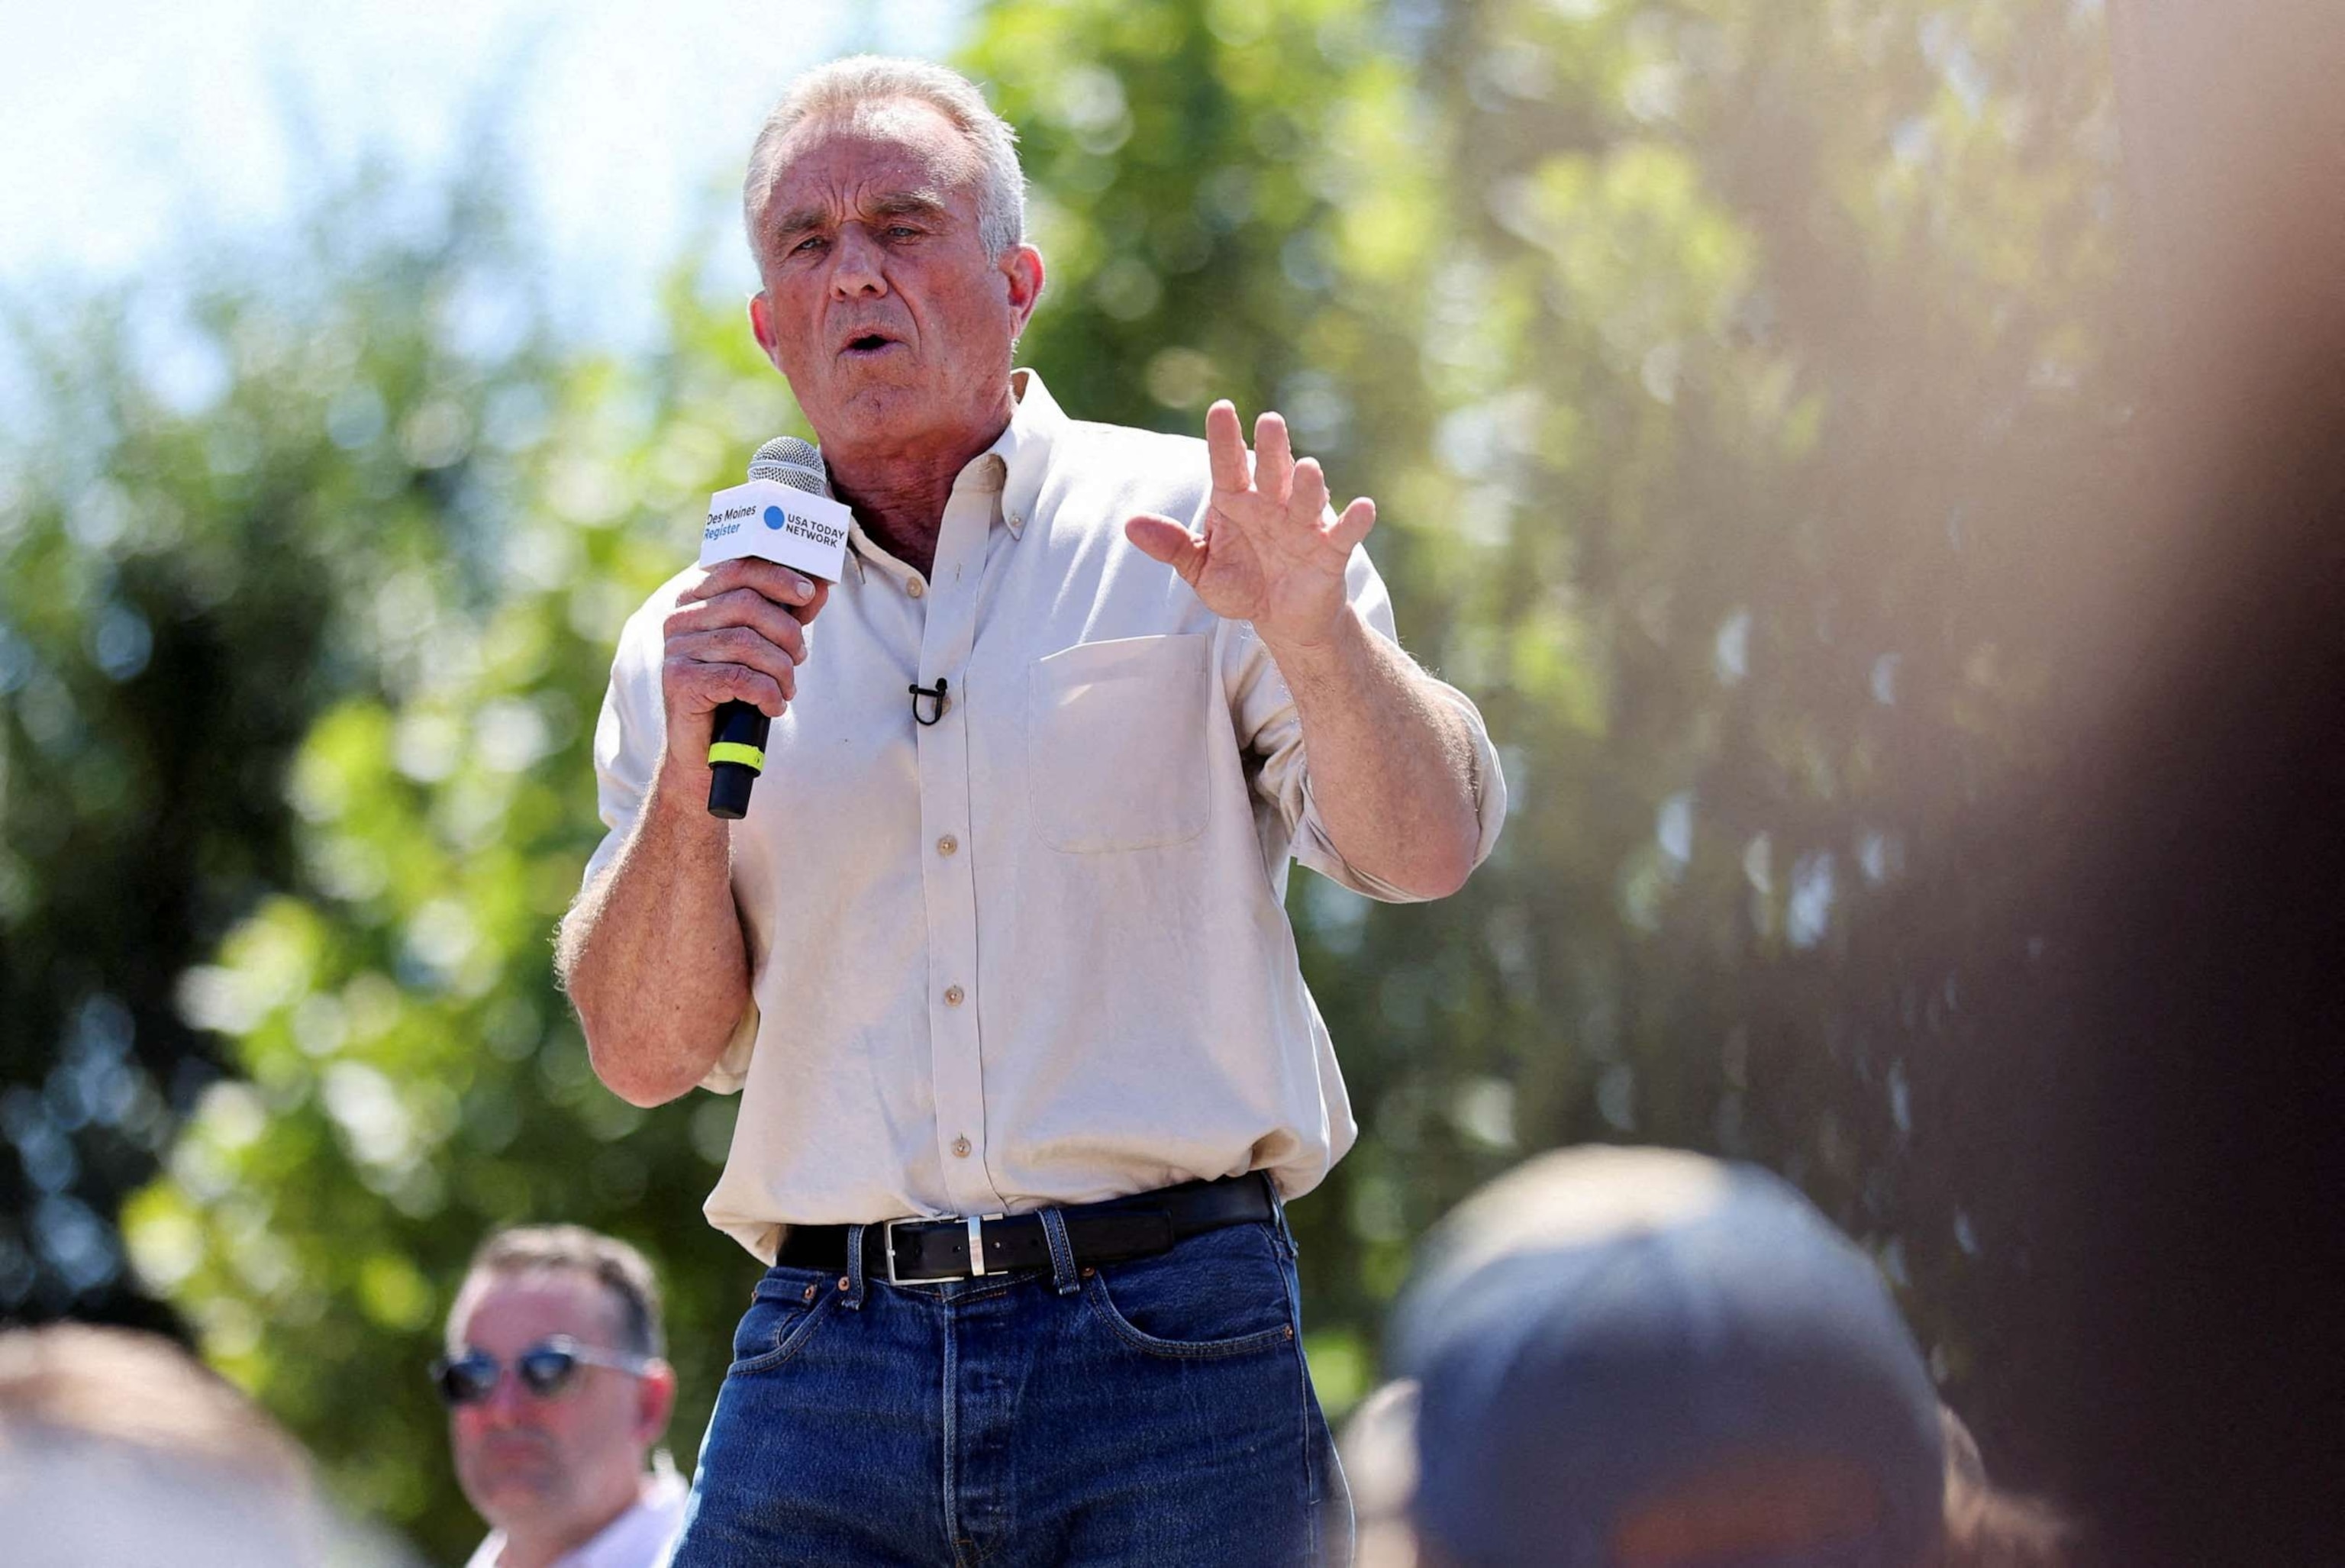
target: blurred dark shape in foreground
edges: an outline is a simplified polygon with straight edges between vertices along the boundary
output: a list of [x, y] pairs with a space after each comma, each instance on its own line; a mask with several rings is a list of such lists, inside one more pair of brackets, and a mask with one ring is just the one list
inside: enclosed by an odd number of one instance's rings
[[0, 1538], [15, 1568], [111, 1568], [168, 1563], [187, 1568], [301, 1568], [320, 1563], [390, 1565], [401, 1560], [342, 1531], [317, 1489], [311, 1465], [298, 1445], [259, 1407], [167, 1339], [137, 1331], [64, 1324], [0, 1333]]
[[[1941, 1406], [1922, 1355], [1871, 1259], [1790, 1186], [1763, 1169], [1670, 1150], [1603, 1148], [1561, 1152], [1530, 1161], [1467, 1200], [1435, 1233], [1396, 1319], [1395, 1365], [1411, 1380], [1379, 1396], [1350, 1435], [1370, 1568], [1406, 1559], [1481, 1567], [1685, 1568], [1722, 1563], [1786, 1568], [1908, 1568], [2058, 1563], [2065, 1528], [2045, 1510], [1993, 1493], [1969, 1434]], [[1414, 1528], [1394, 1527], [1403, 1506]]]
[[2334, 1310], [2340, 1205], [2335, 1086], [2345, 1023], [2345, 9], [2314, 0], [2221, 5], [2136, 0], [2112, 11], [2137, 251], [2161, 351], [2139, 441], [2138, 501], [2111, 550], [2130, 613], [2099, 656], [2111, 697], [2081, 721], [2063, 797], [2071, 804], [2046, 864], [2067, 987], [2056, 1024], [2076, 1046], [2056, 1117], [2027, 1157], [2050, 1231], [2073, 1243], [2040, 1257], [2021, 1313], [2056, 1371], [2034, 1399], [2076, 1434], [2076, 1478], [2114, 1563], [2334, 1563], [2339, 1548]]

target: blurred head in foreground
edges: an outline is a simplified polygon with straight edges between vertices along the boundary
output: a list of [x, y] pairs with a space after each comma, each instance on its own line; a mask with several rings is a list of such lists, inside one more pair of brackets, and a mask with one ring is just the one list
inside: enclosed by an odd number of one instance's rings
[[[1949, 1563], [1949, 1440], [1928, 1370], [1871, 1261], [1787, 1185], [1765, 1172], [1669, 1150], [1570, 1150], [1533, 1160], [1470, 1197], [1436, 1231], [1395, 1322], [1394, 1360], [1408, 1381], [1378, 1394], [1348, 1437], [1371, 1561], [1497, 1568], [1526, 1563], [1591, 1568], [1934, 1568]], [[1410, 1529], [1391, 1520], [1405, 1494]]]
[[[468, 1498], [495, 1531], [494, 1551], [510, 1543], [533, 1560], [575, 1550], [627, 1518], [627, 1534], [660, 1535], [681, 1507], [681, 1489], [671, 1475], [647, 1472], [646, 1459], [666, 1428], [676, 1383], [665, 1359], [659, 1293], [648, 1262], [624, 1242], [574, 1226], [514, 1227], [493, 1234], [479, 1247], [450, 1316], [444, 1358], [433, 1367], [434, 1381], [448, 1409], [456, 1474]], [[638, 1509], [659, 1513], [658, 1529]]]
[[105, 1568], [167, 1563], [194, 1568], [283, 1568], [322, 1562], [387, 1562], [388, 1557], [339, 1532], [316, 1494], [308, 1461], [293, 1441], [252, 1402], [169, 1340], [149, 1334], [66, 1324], [0, 1333], [0, 1556], [16, 1568]]

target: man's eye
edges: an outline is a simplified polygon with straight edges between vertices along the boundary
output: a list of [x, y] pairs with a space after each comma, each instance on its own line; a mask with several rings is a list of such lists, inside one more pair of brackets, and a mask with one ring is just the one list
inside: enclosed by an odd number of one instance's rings
[[917, 228], [908, 225], [894, 225], [884, 231], [891, 239], [917, 238], [919, 232]]
[[826, 242], [821, 236], [808, 236], [797, 241], [790, 249], [790, 254], [810, 253], [820, 247]]

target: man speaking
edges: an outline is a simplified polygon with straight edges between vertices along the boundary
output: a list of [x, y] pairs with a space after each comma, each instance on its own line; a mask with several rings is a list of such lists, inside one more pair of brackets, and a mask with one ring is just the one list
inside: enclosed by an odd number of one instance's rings
[[[837, 584], [752, 558], [687, 572], [663, 587], [623, 631], [595, 748], [606, 837], [561, 936], [562, 968], [604, 1083], [645, 1106], [703, 1087], [742, 1095], [732, 1148], [706, 1212], [765, 1263], [705, 1442], [677, 1568], [771, 1563], [1284, 1564], [1345, 1553], [1349, 1509], [1301, 1353], [1293, 1243], [1280, 1204], [1317, 1184], [1356, 1132], [1326, 1032], [1302, 980], [1282, 901], [1290, 858], [1382, 900], [1445, 896], [1487, 854], [1504, 815], [1504, 786], [1478, 715], [1397, 648], [1385, 590], [1359, 544], [1375, 519], [1365, 498], [1335, 514], [1318, 464], [1294, 457], [1278, 415], [1262, 415], [1250, 455], [1235, 410], [1218, 402], [1196, 441], [1071, 420], [1012, 352], [1044, 287], [1043, 258], [1025, 242], [1014, 135], [963, 77], [928, 64], [852, 58], [802, 77], [767, 119], [750, 157], [744, 210], [762, 286], [748, 311], [758, 345], [787, 380], [855, 524]], [[731, 700], [772, 718], [762, 777], [740, 821], [709, 813], [711, 715]]]

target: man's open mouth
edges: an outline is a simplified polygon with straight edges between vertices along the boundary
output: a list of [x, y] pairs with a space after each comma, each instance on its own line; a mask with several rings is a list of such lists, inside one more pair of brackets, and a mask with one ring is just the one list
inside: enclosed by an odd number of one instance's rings
[[898, 341], [881, 333], [873, 332], [856, 335], [848, 339], [840, 351], [842, 354], [851, 357], [875, 354], [900, 345]]

